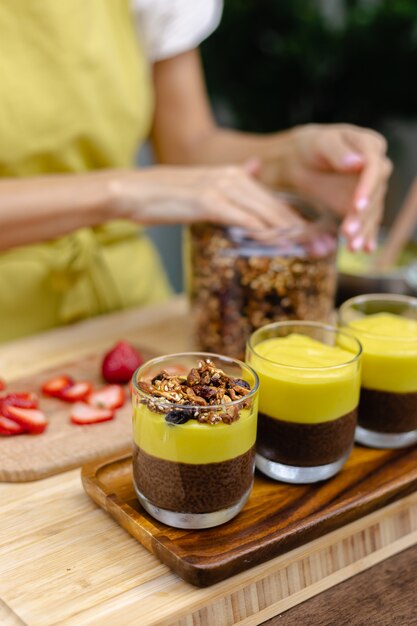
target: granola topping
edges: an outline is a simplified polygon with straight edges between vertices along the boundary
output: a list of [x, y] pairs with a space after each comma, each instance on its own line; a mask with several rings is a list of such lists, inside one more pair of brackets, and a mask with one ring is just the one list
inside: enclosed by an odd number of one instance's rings
[[[239, 408], [232, 402], [242, 400], [241, 408], [249, 407], [249, 401], [243, 399], [250, 393], [250, 385], [242, 379], [228, 376], [220, 369], [216, 367], [209, 358], [198, 362], [197, 367], [191, 369], [187, 376], [171, 374], [163, 370], [149, 382], [139, 382], [138, 387], [150, 397], [140, 400], [153, 411], [166, 413], [165, 420], [171, 424], [182, 424], [193, 418], [201, 423], [212, 424], [220, 423], [231, 424], [239, 419]], [[174, 408], [167, 413], [170, 404], [182, 405], [187, 408]], [[206, 408], [215, 405], [216, 409], [210, 410]], [[219, 405], [224, 405], [224, 409], [219, 409]]]

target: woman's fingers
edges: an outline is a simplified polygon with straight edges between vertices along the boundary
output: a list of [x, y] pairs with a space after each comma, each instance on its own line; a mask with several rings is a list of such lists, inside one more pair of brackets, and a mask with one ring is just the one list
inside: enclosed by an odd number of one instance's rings
[[[217, 220], [223, 223], [232, 222], [236, 224], [236, 216], [240, 221], [240, 226], [247, 226], [247, 220], [250, 219], [252, 224], [256, 219], [260, 227], [285, 228], [299, 225], [304, 222], [293, 209], [285, 204], [245, 172], [244, 168], [236, 167], [228, 167], [210, 174], [201, 184], [205, 189], [204, 200], [207, 212], [212, 214], [213, 221]], [[226, 202], [229, 207], [234, 207], [233, 216], [223, 210], [219, 208], [221, 204], [222, 208]]]
[[209, 221], [255, 229], [290, 227], [303, 222], [296, 212], [271, 193], [260, 183], [249, 175], [243, 166], [204, 167], [167, 167], [163, 166], [126, 173], [114, 189], [112, 197], [113, 207], [118, 215], [144, 224], [167, 223], [191, 223], [197, 221]]
[[378, 193], [381, 186], [385, 187], [392, 171], [392, 163], [386, 156], [387, 143], [385, 139], [378, 133], [368, 130], [358, 130], [354, 127], [349, 127], [342, 133], [347, 143], [358, 152], [363, 155], [364, 161], [364, 165], [361, 170], [355, 191], [353, 201], [354, 208], [359, 212], [366, 210], [373, 196]]
[[384, 199], [386, 191], [386, 188], [381, 188], [375, 200], [375, 208], [371, 219], [365, 221], [362, 232], [364, 240], [364, 250], [368, 252], [372, 252], [377, 248], [378, 240], [378, 235], [383, 216]]
[[[345, 213], [352, 211], [360, 213], [368, 210], [375, 195], [381, 187], [386, 185], [392, 170], [392, 164], [386, 155], [387, 143], [383, 136], [374, 131], [346, 124], [337, 124], [333, 125], [308, 125], [300, 129], [297, 134], [298, 140], [299, 157], [307, 166], [309, 176], [310, 186], [314, 186], [314, 176], [326, 171], [342, 178], [349, 176], [356, 175], [356, 183], [351, 197], [346, 205]], [[318, 197], [322, 190], [317, 189], [315, 193]], [[337, 198], [330, 204], [335, 205]]]
[[341, 231], [346, 237], [348, 248], [354, 251], [364, 250], [370, 252], [376, 247], [379, 227], [382, 220], [384, 203], [384, 199], [386, 191], [386, 185], [381, 185], [374, 194], [370, 201], [366, 211], [358, 213], [351, 210], [342, 222]]
[[251, 176], [253, 176], [258, 177], [262, 170], [262, 161], [258, 158], [254, 157], [244, 162], [243, 167], [244, 171]]
[[225, 192], [228, 198], [239, 204], [245, 210], [256, 215], [263, 221], [266, 226], [287, 228], [288, 227], [297, 226], [304, 222], [295, 210], [268, 191], [255, 181], [243, 177], [236, 186], [228, 188]]
[[385, 185], [392, 171], [391, 161], [386, 157], [387, 143], [383, 136], [371, 130], [348, 125], [338, 125], [323, 131], [324, 137], [320, 144], [320, 151], [329, 164], [335, 171], [349, 173], [358, 171], [358, 180], [353, 198], [353, 207], [357, 212], [365, 211], [370, 204], [372, 199], [378, 191], [381, 185]]
[[392, 171], [392, 165], [390, 160], [386, 158], [381, 161], [383, 162], [371, 161], [363, 170], [360, 175], [355, 191], [353, 201], [354, 209], [359, 213], [367, 210], [372, 197], [379, 193], [381, 188], [386, 189], [386, 184]]
[[330, 169], [339, 172], [355, 172], [361, 170], [365, 164], [365, 156], [348, 142], [341, 130], [342, 126], [326, 127], [319, 127], [317, 132], [321, 134], [317, 136], [317, 140], [316, 144], [318, 148], [316, 158], [317, 164], [327, 170]]
[[265, 229], [265, 222], [254, 213], [243, 211], [240, 205], [221, 196], [217, 196], [213, 193], [213, 202], [215, 209], [212, 207], [198, 219], [195, 213], [190, 220], [186, 221], [192, 222], [202, 220], [225, 225], [244, 227], [248, 229], [259, 230]]
[[386, 157], [386, 140], [376, 132], [347, 125], [338, 125], [327, 130], [327, 138], [319, 144], [322, 155], [335, 170], [346, 175], [356, 172], [357, 182], [342, 225], [342, 231], [346, 237], [348, 246], [353, 251], [359, 250], [372, 251], [376, 246], [376, 239], [383, 212], [383, 201], [387, 186], [387, 182], [392, 171], [391, 161]]

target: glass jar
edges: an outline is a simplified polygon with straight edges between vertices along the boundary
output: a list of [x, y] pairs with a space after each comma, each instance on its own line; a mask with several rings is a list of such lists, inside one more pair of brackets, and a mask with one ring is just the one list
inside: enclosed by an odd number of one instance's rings
[[277, 194], [281, 199], [291, 205], [305, 220], [305, 225], [291, 228], [252, 233], [242, 228], [226, 227], [203, 223], [193, 224], [188, 231], [188, 251], [186, 283], [191, 303], [198, 349], [219, 353], [240, 359], [244, 358], [246, 341], [254, 330], [268, 323], [295, 319], [328, 322], [333, 311], [337, 277], [336, 266], [337, 236], [337, 224], [335, 218], [321, 206], [303, 198], [289, 194]]

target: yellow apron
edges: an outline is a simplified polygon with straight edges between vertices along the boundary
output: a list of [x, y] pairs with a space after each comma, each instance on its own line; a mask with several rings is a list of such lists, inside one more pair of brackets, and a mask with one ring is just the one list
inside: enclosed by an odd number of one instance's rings
[[[20, 177], [62, 172], [80, 172], [105, 168], [132, 167], [138, 146], [148, 133], [152, 115], [152, 90], [148, 67], [133, 28], [129, 0], [0, 0], [0, 177]], [[162, 300], [170, 292], [159, 259], [151, 244], [135, 224], [120, 220], [95, 228], [86, 228], [51, 242], [19, 248], [0, 254], [0, 342], [120, 308]]]

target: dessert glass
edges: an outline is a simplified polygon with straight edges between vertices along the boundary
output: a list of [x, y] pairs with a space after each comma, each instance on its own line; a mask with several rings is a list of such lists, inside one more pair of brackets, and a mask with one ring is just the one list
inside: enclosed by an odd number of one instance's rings
[[358, 424], [355, 437], [359, 443], [375, 448], [401, 448], [417, 443], [417, 298], [400, 295], [378, 294], [365, 294], [346, 301], [339, 309], [340, 324], [359, 339], [363, 347], [363, 360], [362, 383], [358, 415]]
[[[178, 528], [208, 528], [227, 522], [241, 511], [248, 498], [253, 485], [258, 393], [259, 382], [256, 374], [250, 367], [239, 361], [216, 355], [203, 353], [180, 353], [151, 360], [140, 367], [133, 376], [133, 466], [134, 486], [139, 500], [144, 509], [159, 521]], [[229, 376], [250, 387], [246, 396], [237, 400], [209, 406], [176, 404], [146, 392], [142, 389], [163, 371], [186, 377], [197, 364], [207, 359]], [[223, 421], [225, 415], [232, 418], [227, 424]], [[186, 411], [186, 423], [181, 419]], [[191, 411], [193, 419], [187, 418]], [[211, 423], [203, 423], [207, 418]]]
[[270, 324], [253, 333], [248, 343], [246, 360], [259, 375], [260, 388], [256, 458], [256, 467], [271, 478], [291, 483], [310, 483], [326, 479], [337, 473], [349, 457], [354, 439], [357, 406], [359, 402], [361, 345], [355, 337], [325, 324], [295, 321]]
[[244, 358], [246, 342], [253, 331], [268, 323], [293, 319], [328, 322], [333, 311], [336, 280], [337, 225], [334, 217], [318, 204], [295, 195], [280, 193], [279, 197], [290, 205], [304, 218], [304, 222], [294, 227], [251, 232], [243, 228], [221, 226], [201, 223], [192, 225], [187, 231], [185, 268], [187, 289], [190, 299], [197, 345], [199, 349], [223, 354], [240, 359]]

